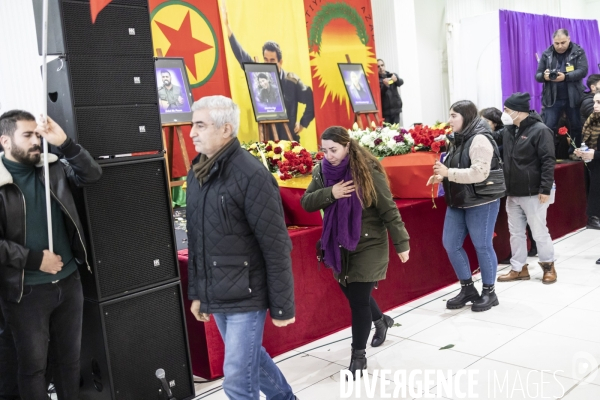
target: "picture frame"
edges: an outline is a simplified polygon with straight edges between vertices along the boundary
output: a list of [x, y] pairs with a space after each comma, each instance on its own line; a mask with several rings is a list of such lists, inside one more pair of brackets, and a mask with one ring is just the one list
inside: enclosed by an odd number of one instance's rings
[[252, 102], [255, 119], [258, 122], [277, 122], [288, 121], [288, 117], [282, 90], [282, 84], [279, 72], [276, 64], [268, 63], [244, 63], [244, 68], [248, 90]]
[[156, 58], [155, 63], [155, 73], [158, 96], [158, 103], [161, 119], [161, 124], [187, 124], [192, 122], [192, 112], [191, 108], [194, 101], [190, 87], [186, 69], [183, 58]]
[[373, 113], [378, 111], [377, 107], [362, 64], [356, 63], [338, 63], [338, 65], [342, 79], [352, 106], [354, 113]]

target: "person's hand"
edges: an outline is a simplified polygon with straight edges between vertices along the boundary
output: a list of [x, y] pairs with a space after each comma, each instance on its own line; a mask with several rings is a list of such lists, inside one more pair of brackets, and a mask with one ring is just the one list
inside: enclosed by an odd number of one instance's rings
[[200, 301], [198, 300], [193, 300], [192, 303], [190, 310], [196, 319], [201, 322], [209, 322], [210, 320], [210, 315], [206, 313], [201, 313], [200, 310]]
[[432, 175], [429, 179], [426, 185], [427, 186], [432, 185], [437, 183], [441, 183], [443, 181], [443, 177], [440, 175]]
[[[578, 149], [576, 150], [576, 155], [580, 157], [584, 160], [586, 161], [588, 160], [592, 160], [594, 157], [595, 150], [590, 148], [586, 151], [581, 151]], [[579, 154], [577, 154], [578, 151]]]
[[295, 322], [295, 317], [292, 318], [287, 320], [282, 320], [272, 319], [273, 323], [276, 327], [284, 327]]
[[434, 172], [434, 174], [439, 175], [443, 177], [447, 177], [448, 175], [448, 169], [445, 165], [438, 161], [436, 161], [433, 168]]
[[36, 127], [35, 132], [47, 140], [47, 142], [57, 147], [63, 144], [66, 140], [67, 136], [62, 128], [54, 121], [48, 116], [47, 117], [46, 121], [44, 121], [43, 116], [40, 116], [40, 121]]
[[540, 204], [543, 204], [549, 201], [550, 195], [540, 194], [538, 196]]
[[352, 180], [346, 182], [342, 181], [336, 184], [332, 187], [332, 194], [335, 199], [346, 198], [350, 198], [353, 191], [354, 193], [355, 189], [355, 188]]
[[550, 74], [550, 70], [548, 69], [547, 68], [544, 72], [544, 78], [546, 81], [550, 81], [549, 74]]
[[383, 78], [383, 82], [386, 87], [389, 87], [390, 85], [389, 78], [385, 77], [387, 78]]
[[566, 75], [564, 73], [560, 72], [558, 72], [558, 76], [557, 77], [553, 82], [560, 82], [565, 81], [566, 77]]
[[54, 253], [48, 250], [43, 250], [43, 256], [42, 263], [40, 267], [40, 271], [50, 274], [56, 274], [62, 270], [63, 264], [61, 256]]
[[398, 79], [395, 74], [392, 74], [391, 78], [393, 82], [396, 82]]
[[406, 263], [409, 259], [409, 250], [406, 251], [401, 253], [397, 253], [402, 263]]
[[299, 132], [303, 132], [301, 131], [305, 129], [298, 121], [295, 125], [294, 132], [296, 133], [301, 133]]
[[182, 96], [179, 96], [177, 100], [180, 105], [184, 105], [183, 104], [184, 101]]
[[159, 100], [161, 107], [166, 109], [167, 108], [169, 107], [169, 104], [167, 100]]
[[228, 19], [228, 16], [226, 4], [226, 0], [221, 0], [221, 13], [223, 20], [224, 24], [227, 28], [228, 32], [228, 37], [231, 37], [233, 33], [230, 27]]

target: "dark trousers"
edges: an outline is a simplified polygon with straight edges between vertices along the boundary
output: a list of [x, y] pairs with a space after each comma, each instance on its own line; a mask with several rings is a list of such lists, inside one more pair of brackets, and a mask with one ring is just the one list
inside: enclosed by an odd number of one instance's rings
[[12, 335], [10, 330], [4, 318], [1, 308], [0, 309], [0, 400], [18, 399], [19, 395], [18, 387], [17, 362], [17, 355]]
[[[588, 196], [587, 201], [587, 216], [590, 217], [595, 216], [600, 217], [600, 160], [593, 160], [586, 164], [589, 169], [589, 174], [590, 180]], [[588, 173], [587, 168], [585, 173]]]
[[21, 399], [26, 400], [38, 400], [47, 398], [47, 385], [45, 376], [49, 349], [52, 345], [53, 376], [59, 400], [75, 400], [79, 399], [81, 333], [82, 327], [83, 297], [79, 273], [77, 271], [59, 282], [38, 285], [24, 286], [23, 296], [20, 303], [0, 301], [4, 317], [12, 332], [18, 357], [18, 382]]
[[382, 318], [383, 315], [375, 300], [371, 295], [373, 289], [376, 283], [374, 282], [351, 282], [345, 287], [340, 284], [340, 287], [347, 298], [351, 307], [352, 317], [352, 347], [357, 350], [365, 350], [371, 328], [372, 322]]
[[383, 115], [384, 120], [386, 120], [384, 122], [391, 124], [399, 124], [400, 122], [400, 113], [395, 113], [397, 114]]
[[[557, 99], [552, 107], [548, 107], [544, 109], [544, 124], [553, 130], [554, 134], [556, 135], [559, 127], [557, 126], [564, 110], [570, 126], [570, 130], [569, 134], [575, 142], [576, 147], [580, 147], [582, 138], [582, 124], [579, 109], [575, 107], [575, 108], [569, 106], [569, 99]], [[571, 145], [569, 150], [569, 154], [573, 152], [573, 146]], [[555, 146], [558, 138], [555, 135]]]

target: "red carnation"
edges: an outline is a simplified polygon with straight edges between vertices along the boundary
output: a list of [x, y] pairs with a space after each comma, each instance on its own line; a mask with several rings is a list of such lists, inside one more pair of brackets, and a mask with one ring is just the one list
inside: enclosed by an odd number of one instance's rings
[[440, 141], [436, 141], [438, 142], [433, 142], [431, 145], [431, 150], [437, 153], [439, 153], [441, 149], [442, 145], [442, 142]]
[[274, 152], [276, 154], [281, 154], [282, 152], [282, 151], [281, 147], [275, 147]]
[[564, 126], [560, 128], [559, 127], [558, 134], [563, 136], [567, 134], [568, 133], [568, 129]]
[[266, 146], [265, 149], [266, 151], [270, 151], [273, 150], [272, 146], [270, 145]]

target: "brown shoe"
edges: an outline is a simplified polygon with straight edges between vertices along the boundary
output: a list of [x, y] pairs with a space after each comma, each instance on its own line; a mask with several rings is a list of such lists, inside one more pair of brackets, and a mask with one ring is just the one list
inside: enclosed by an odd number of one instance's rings
[[498, 282], [507, 282], [521, 280], [529, 280], [530, 276], [528, 270], [528, 264], [525, 264], [520, 272], [519, 272], [512, 270], [506, 274], [499, 276], [497, 279]]
[[555, 270], [554, 263], [555, 262], [539, 262], [539, 264], [542, 268], [544, 272], [542, 280], [543, 285], [544, 284], [551, 284], [556, 282], [557, 280], [557, 274]]

